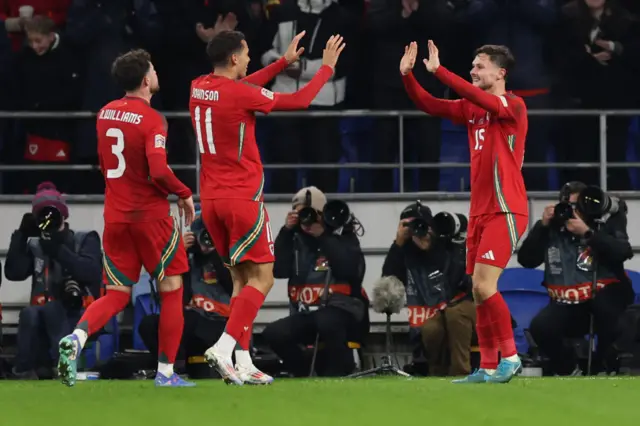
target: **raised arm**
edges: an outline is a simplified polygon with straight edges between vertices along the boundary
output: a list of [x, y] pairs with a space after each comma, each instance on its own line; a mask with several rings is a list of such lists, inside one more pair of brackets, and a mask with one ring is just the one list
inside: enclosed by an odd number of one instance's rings
[[279, 74], [289, 65], [285, 57], [281, 57], [281, 58], [261, 69], [249, 75], [242, 79], [243, 82], [258, 86], [265, 86]]
[[415, 78], [411, 71], [407, 74], [402, 76], [404, 86], [410, 98], [416, 105], [419, 109], [431, 115], [446, 118], [458, 124], [464, 124], [463, 102], [459, 100], [446, 100], [437, 98], [433, 96], [427, 91], [423, 89]]
[[405, 51], [400, 63], [400, 72], [402, 76], [402, 81], [409, 96], [419, 109], [427, 113], [432, 115], [449, 119], [459, 124], [464, 123], [464, 117], [463, 104], [460, 100], [453, 101], [436, 98], [422, 88], [414, 76], [412, 72], [415, 62], [418, 48], [416, 42], [412, 42], [409, 46], [405, 46]]
[[508, 95], [497, 96], [489, 93], [477, 87], [441, 66], [440, 65], [434, 74], [441, 82], [451, 88], [462, 97], [492, 114], [502, 118], [507, 118], [516, 119], [518, 115], [518, 107], [520, 104], [516, 102], [509, 102]]
[[434, 74], [440, 81], [455, 91], [464, 98], [494, 115], [496, 115], [500, 118], [518, 119], [523, 112], [524, 108], [524, 104], [516, 100], [509, 101], [510, 95], [505, 95], [497, 96], [486, 92], [447, 70], [447, 69], [440, 65], [439, 56], [439, 52], [432, 40], [428, 41], [429, 58], [423, 60], [426, 67], [429, 72]]
[[304, 48], [298, 49], [298, 43], [305, 34], [307, 32], [303, 31], [293, 38], [284, 55], [279, 59], [263, 68], [244, 78], [242, 81], [251, 84], [258, 86], [265, 86], [287, 67], [290, 64], [298, 60], [300, 56], [304, 51]]

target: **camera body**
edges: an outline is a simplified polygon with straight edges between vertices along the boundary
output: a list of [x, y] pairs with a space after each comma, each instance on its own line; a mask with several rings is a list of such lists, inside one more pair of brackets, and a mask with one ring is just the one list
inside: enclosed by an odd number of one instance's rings
[[63, 223], [63, 216], [59, 209], [53, 206], [46, 206], [38, 211], [35, 217], [36, 225], [40, 232], [43, 239], [50, 239], [50, 233], [59, 230]]
[[69, 275], [65, 275], [63, 279], [63, 288], [62, 301], [65, 307], [70, 310], [78, 310], [82, 308], [83, 304], [83, 293], [82, 288], [79, 283], [75, 280]]
[[214, 245], [211, 236], [207, 230], [206, 228], [202, 228], [196, 235], [196, 240], [199, 245], [207, 249], [213, 249]]

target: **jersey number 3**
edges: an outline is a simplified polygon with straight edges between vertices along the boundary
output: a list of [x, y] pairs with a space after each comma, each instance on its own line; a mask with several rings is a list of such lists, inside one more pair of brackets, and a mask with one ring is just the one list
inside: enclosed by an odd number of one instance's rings
[[116, 179], [122, 177], [126, 169], [126, 162], [123, 153], [125, 146], [124, 134], [121, 129], [115, 128], [109, 128], [106, 133], [106, 136], [115, 139], [115, 143], [111, 147], [111, 151], [116, 157], [118, 162], [116, 168], [107, 170], [107, 178], [112, 179]]
[[[216, 154], [216, 149], [215, 149], [213, 132], [212, 119], [212, 112], [210, 107], [205, 110], [204, 124], [206, 139], [208, 147], [208, 152], [211, 154]], [[196, 136], [199, 148], [201, 154], [206, 154], [202, 135], [201, 116], [201, 110], [200, 106], [196, 106], [194, 110], [194, 116]]]

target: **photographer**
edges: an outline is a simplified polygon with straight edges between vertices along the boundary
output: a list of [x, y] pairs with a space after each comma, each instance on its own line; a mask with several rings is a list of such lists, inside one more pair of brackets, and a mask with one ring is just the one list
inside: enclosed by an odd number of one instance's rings
[[[200, 356], [217, 341], [224, 331], [230, 312], [230, 298], [233, 288], [231, 277], [229, 272], [224, 266], [220, 257], [215, 249], [198, 212], [195, 220], [191, 226], [191, 231], [184, 233], [184, 243], [189, 255], [190, 270], [184, 277], [184, 326], [181, 345], [187, 359], [192, 356]], [[158, 354], [158, 346], [159, 314], [152, 314], [143, 318], [139, 326], [139, 334], [151, 354]], [[199, 372], [196, 368], [190, 369], [191, 364], [187, 363], [188, 374], [192, 378], [198, 378]]]
[[383, 265], [382, 276], [396, 276], [405, 285], [412, 338], [421, 337], [431, 376], [458, 376], [470, 374], [470, 348], [475, 322], [475, 311], [471, 291], [471, 279], [465, 272], [465, 240], [467, 220], [464, 216], [443, 212], [433, 217], [430, 209], [417, 202], [406, 207], [401, 214], [396, 237], [388, 252]]
[[[338, 201], [327, 203], [325, 195], [315, 187], [308, 187], [299, 191], [293, 198], [293, 211], [288, 213], [285, 226], [280, 230], [275, 242], [275, 252], [274, 277], [279, 278], [288, 278], [288, 288], [291, 316], [270, 323], [262, 334], [273, 350], [281, 359], [289, 372], [296, 376], [308, 376], [310, 367], [300, 345], [313, 345], [317, 335], [325, 347], [318, 356], [317, 373], [321, 376], [341, 376], [351, 373], [354, 368], [353, 356], [347, 344], [351, 340], [362, 341], [363, 330], [368, 330], [368, 302], [362, 288], [365, 266], [365, 262], [357, 234], [359, 223], [352, 217], [344, 203]], [[328, 292], [324, 292], [328, 278]]]
[[53, 184], [46, 182], [39, 185], [32, 203], [32, 212], [24, 214], [19, 228], [13, 232], [5, 264], [5, 277], [12, 281], [22, 281], [32, 276], [31, 305], [20, 312], [18, 332], [18, 350], [13, 371], [18, 378], [34, 378], [39, 348], [45, 347], [49, 349], [51, 365], [57, 364], [59, 340], [72, 331], [84, 308], [99, 294], [102, 276], [102, 256], [100, 239], [97, 232], [73, 232], [66, 221], [69, 215], [69, 210], [64, 200]]
[[[530, 325], [530, 333], [541, 351], [550, 358], [552, 370], [557, 374], [566, 375], [576, 371], [577, 361], [573, 350], [563, 344], [564, 339], [581, 337], [589, 332], [590, 314], [594, 319], [594, 327], [598, 342], [595, 360], [601, 363], [610, 370], [615, 368], [615, 353], [611, 350], [618, 331], [618, 320], [621, 314], [634, 299], [633, 289], [624, 269], [624, 262], [633, 256], [627, 233], [626, 205], [622, 201], [604, 194], [598, 187], [587, 187], [583, 182], [566, 183], [560, 194], [560, 204], [546, 206], [542, 217], [529, 232], [518, 253], [518, 261], [524, 268], [535, 268], [544, 263], [545, 268], [545, 280], [543, 284], [547, 289], [552, 302], [535, 316]], [[596, 293], [592, 295], [593, 268], [596, 264]]]

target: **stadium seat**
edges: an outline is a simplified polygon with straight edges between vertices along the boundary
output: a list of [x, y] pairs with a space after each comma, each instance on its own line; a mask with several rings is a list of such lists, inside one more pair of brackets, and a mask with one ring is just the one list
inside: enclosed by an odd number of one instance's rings
[[512, 316], [518, 324], [514, 330], [514, 336], [517, 348], [519, 353], [528, 353], [529, 349], [529, 344], [525, 335], [525, 330], [527, 330], [534, 316], [549, 303], [549, 297], [547, 291], [541, 284], [543, 281], [544, 271], [521, 268], [510, 268], [505, 270], [501, 276], [498, 284], [498, 288], [509, 307]]
[[[440, 160], [442, 162], [469, 162], [469, 150], [467, 130], [465, 126], [457, 126], [448, 120], [442, 120], [442, 138]], [[469, 168], [444, 168], [440, 170], [440, 180], [439, 187], [440, 191], [460, 192], [462, 187], [467, 190], [470, 180]]]
[[626, 270], [628, 276], [631, 280], [634, 291], [636, 296], [635, 301], [636, 304], [640, 304], [640, 273], [630, 270]]
[[119, 349], [119, 327], [116, 315], [115, 316], [109, 320], [95, 340], [91, 339], [88, 342], [81, 355], [80, 368], [87, 370], [92, 370], [98, 365], [106, 363]]
[[133, 331], [133, 349], [138, 350], [148, 350], [144, 344], [138, 332], [139, 325], [144, 317], [153, 314], [160, 314], [159, 304], [154, 300], [154, 296], [150, 293], [147, 294], [139, 295], [136, 299], [134, 306]]

